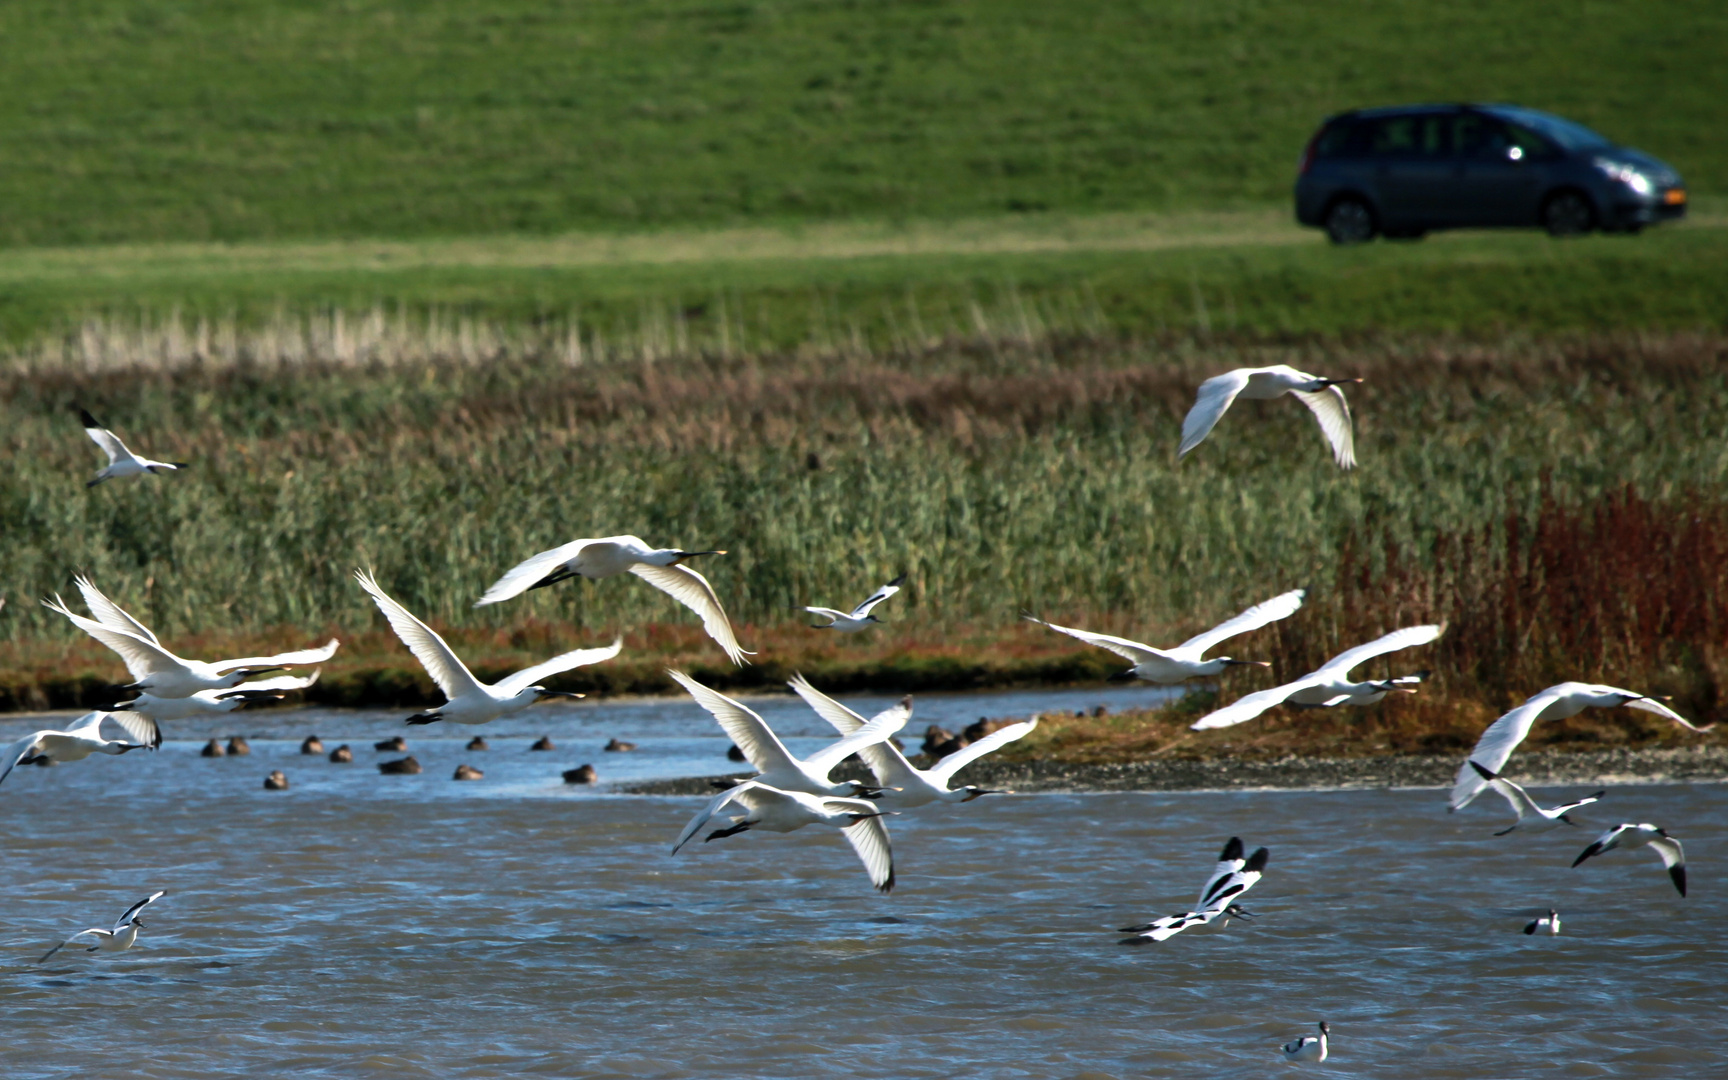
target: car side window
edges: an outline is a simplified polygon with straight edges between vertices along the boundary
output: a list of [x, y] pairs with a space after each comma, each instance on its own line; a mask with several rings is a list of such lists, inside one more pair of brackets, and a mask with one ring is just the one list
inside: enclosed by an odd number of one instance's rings
[[1375, 156], [1423, 157], [1444, 156], [1450, 152], [1450, 140], [1447, 128], [1448, 117], [1437, 114], [1388, 117], [1374, 122], [1369, 151]]
[[1480, 159], [1504, 159], [1509, 156], [1508, 151], [1514, 145], [1510, 134], [1504, 124], [1492, 118], [1472, 113], [1462, 113], [1454, 121], [1454, 144], [1458, 152], [1465, 157]]
[[1372, 134], [1371, 125], [1350, 121], [1340, 121], [1333, 124], [1324, 131], [1315, 145], [1315, 155], [1320, 158], [1338, 158], [1359, 157], [1368, 153]]
[[1513, 123], [1507, 123], [1505, 127], [1507, 141], [1507, 155], [1526, 160], [1543, 160], [1558, 156], [1558, 151], [1547, 139], [1531, 130]]

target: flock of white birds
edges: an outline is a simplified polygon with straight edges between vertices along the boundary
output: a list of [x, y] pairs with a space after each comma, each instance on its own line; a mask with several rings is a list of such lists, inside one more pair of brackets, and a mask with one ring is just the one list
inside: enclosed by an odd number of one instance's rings
[[[1007, 725], [920, 770], [890, 741], [912, 717], [910, 697], [867, 720], [797, 676], [789, 686], [841, 736], [810, 757], [797, 759], [749, 706], [675, 671], [669, 673], [716, 721], [757, 771], [752, 778], [727, 783], [687, 824], [671, 849], [675, 853], [713, 822], [708, 841], [752, 830], [790, 832], [812, 824], [836, 828], [854, 849], [876, 889], [889, 892], [896, 882], [886, 816], [937, 802], [967, 802], [994, 791], [952, 782], [964, 766], [1036, 729], [1037, 718]], [[14, 743], [0, 762], [0, 782], [20, 763], [77, 761], [96, 753], [114, 755], [161, 746], [161, 723], [222, 713], [310, 686], [318, 674], [253, 677], [329, 660], [339, 642], [274, 655], [208, 662], [180, 658], [83, 575], [74, 579], [90, 615], [81, 617], [56, 596], [42, 603], [117, 653], [132, 679], [118, 688], [134, 695], [58, 730], [40, 730]], [[475, 603], [489, 606], [568, 579], [634, 574], [696, 613], [710, 636], [736, 665], [755, 654], [741, 647], [713, 586], [687, 561], [725, 551], [652, 547], [633, 535], [578, 540], [534, 555], [504, 573]], [[446, 698], [443, 704], [407, 718], [408, 723], [488, 724], [550, 697], [581, 697], [539, 685], [552, 675], [617, 657], [623, 642], [567, 652], [490, 684], [480, 682], [439, 635], [381, 588], [371, 572], [360, 569], [355, 578]], [[1610, 686], [1566, 682], [1542, 691], [1491, 724], [1461, 767], [1448, 804], [1457, 811], [1490, 787], [1504, 797], [1518, 818], [1507, 831], [1578, 824], [1568, 815], [1603, 798], [1601, 793], [1548, 809], [1499, 773], [1536, 722], [1563, 719], [1591, 707], [1641, 709], [1702, 732], [1655, 697]], [[1373, 658], [1434, 642], [1443, 625], [1400, 628], [1342, 653], [1301, 678], [1241, 697], [1195, 721], [1194, 730], [1225, 728], [1252, 720], [1278, 704], [1305, 709], [1371, 705], [1391, 693], [1416, 692], [1427, 671], [1357, 682], [1350, 673]], [[1340, 386], [1362, 380], [1322, 378], [1282, 365], [1235, 370], [1204, 381], [1182, 427], [1179, 458], [1201, 444], [1236, 398], [1267, 400], [1290, 394], [1312, 411], [1339, 467], [1356, 466], [1350, 411]], [[1268, 663], [1204, 655], [1220, 643], [1295, 614], [1306, 598], [1300, 588], [1271, 598], [1170, 649], [1026, 618], [1130, 661], [1126, 676], [1162, 684], [1219, 676], [1232, 666]], [[1240, 838], [1231, 837], [1192, 909], [1123, 930], [1131, 943], [1165, 940], [1187, 929], [1253, 917], [1239, 902], [1265, 871], [1267, 848], [1246, 856]], [[1681, 896], [1687, 891], [1681, 842], [1651, 823], [1622, 823], [1605, 830], [1572, 865], [1626, 844], [1646, 844], [1660, 856]], [[122, 478], [160, 475], [189, 467], [135, 455], [86, 411], [79, 410], [86, 432], [109, 459], [87, 487]], [[902, 574], [849, 611], [813, 606], [806, 610], [829, 621], [818, 628], [857, 633], [881, 622], [872, 612], [905, 584]], [[129, 909], [112, 929], [90, 928], [68, 940], [93, 937], [90, 951], [123, 951], [135, 942], [143, 909], [164, 894], [159, 891]], [[1291, 1060], [1323, 1062], [1328, 1055], [1329, 1027], [1322, 1021], [1318, 1032], [1282, 1047]], [[831, 771], [855, 753], [868, 765], [875, 783], [830, 779]], [[1552, 909], [1525, 930], [1558, 935], [1561, 917]], [[111, 741], [101, 734], [104, 720], [113, 720], [127, 737]]]

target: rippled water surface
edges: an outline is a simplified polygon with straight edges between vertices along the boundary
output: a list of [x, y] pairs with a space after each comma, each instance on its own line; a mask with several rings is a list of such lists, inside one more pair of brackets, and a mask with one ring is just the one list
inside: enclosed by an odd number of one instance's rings
[[[264, 711], [174, 727], [162, 752], [19, 770], [0, 790], [8, 837], [1, 937], [7, 1076], [780, 1077], [803, 1076], [1266, 1076], [1285, 1068], [1276, 1046], [1325, 1017], [1334, 1029], [1333, 1074], [1383, 1077], [1728, 1076], [1728, 954], [1720, 889], [1728, 790], [1716, 785], [1616, 787], [1593, 819], [1657, 821], [1686, 841], [1693, 896], [1681, 901], [1650, 851], [1617, 852], [1569, 870], [1591, 830], [1494, 839], [1506, 809], [1487, 800], [1451, 816], [1439, 791], [1216, 793], [1006, 796], [893, 818], [899, 889], [877, 896], [842, 840], [829, 831], [741, 836], [666, 854], [697, 800], [624, 796], [564, 787], [557, 771], [589, 761], [608, 779], [725, 771], [724, 744], [710, 721], [688, 704], [644, 703], [532, 712], [530, 720], [484, 728], [491, 750], [464, 752], [471, 730], [408, 729], [423, 776], [379, 776], [371, 741], [402, 730], [399, 714]], [[1230, 834], [1271, 848], [1270, 872], [1250, 897], [1260, 920], [1124, 949], [1112, 928], [1185, 907]], [[66, 932], [104, 923], [156, 888], [167, 889], [132, 952], [34, 959]], [[1128, 699], [1095, 692], [1062, 696], [921, 698], [915, 726]], [[354, 766], [299, 756], [298, 740], [310, 731], [357, 748]], [[251, 756], [208, 761], [196, 753], [207, 736], [253, 734]], [[1558, 939], [1524, 937], [1523, 922], [1550, 904], [1562, 910], [1567, 932]], [[816, 736], [821, 729], [782, 700], [763, 705], [775, 725]], [[453, 783], [450, 771], [463, 760], [486, 770], [485, 781]], [[641, 744], [632, 755], [599, 752], [612, 734]], [[262, 791], [269, 769], [287, 770], [292, 791]], [[37, 722], [9, 716], [0, 737], [15, 738]], [[559, 749], [529, 754], [528, 741], [550, 732]]]

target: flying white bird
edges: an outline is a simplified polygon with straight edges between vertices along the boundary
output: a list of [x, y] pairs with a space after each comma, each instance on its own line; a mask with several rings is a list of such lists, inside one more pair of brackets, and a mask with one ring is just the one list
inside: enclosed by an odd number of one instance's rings
[[119, 438], [100, 424], [88, 411], [80, 410], [81, 419], [86, 433], [106, 454], [109, 463], [86, 486], [93, 487], [107, 480], [142, 475], [153, 475], [190, 467], [187, 463], [162, 462], [136, 456], [130, 452]]
[[47, 951], [37, 962], [44, 962], [67, 945], [88, 935], [96, 935], [96, 943], [87, 948], [88, 952], [114, 952], [127, 950], [135, 943], [138, 931], [143, 925], [140, 916], [144, 908], [165, 894], [165, 891], [157, 891], [129, 908], [116, 923], [113, 929], [92, 928], [81, 931]]
[[209, 663], [181, 659], [162, 647], [155, 634], [106, 597], [84, 577], [75, 579], [95, 619], [89, 619], [72, 613], [57, 594], [52, 601], [42, 600], [43, 605], [66, 618], [118, 654], [134, 680], [120, 689], [145, 691], [159, 698], [188, 697], [202, 690], [230, 690], [250, 677], [289, 666], [317, 664], [329, 660], [340, 644], [335, 638], [320, 648], [294, 651], [271, 656], [234, 659]]
[[1327, 1059], [1329, 1051], [1329, 1026], [1324, 1020], [1318, 1024], [1319, 1036], [1304, 1036], [1282, 1046], [1282, 1051], [1288, 1060], [1307, 1062], [1323, 1062]]
[[854, 608], [850, 613], [824, 607], [806, 606], [805, 611], [831, 619], [830, 623], [813, 627], [819, 629], [832, 629], [843, 633], [860, 631], [882, 621], [871, 614], [873, 608], [898, 592], [907, 575], [903, 574], [879, 588], [874, 594]]
[[[1037, 718], [1008, 725], [946, 756], [928, 770], [916, 769], [893, 744], [884, 740], [856, 751], [870, 768], [883, 792], [874, 801], [886, 810], [903, 811], [936, 802], [959, 803], [1002, 791], [968, 785], [950, 790], [951, 779], [969, 763], [1035, 730]], [[817, 690], [800, 674], [788, 684], [821, 716], [846, 737], [867, 726], [863, 716]], [[910, 719], [910, 698], [873, 719], [880, 719], [903, 708]]]
[[742, 818], [733, 818], [731, 826], [715, 830], [705, 838], [705, 842], [753, 829], [787, 833], [815, 823], [839, 828], [865, 867], [874, 887], [881, 892], [891, 892], [895, 882], [890, 840], [882, 818], [884, 812], [868, 800], [815, 795], [782, 790], [747, 779], [714, 797], [686, 826], [671, 852], [675, 854], [701, 827], [730, 805], [737, 804], [746, 811]]
[[723, 550], [697, 551], [651, 548], [638, 537], [628, 535], [594, 539], [581, 539], [535, 555], [508, 571], [487, 590], [475, 607], [494, 603], [577, 576], [595, 580], [630, 571], [701, 616], [707, 633], [737, 665], [745, 663], [744, 657], [755, 654], [739, 647], [734, 631], [709, 582], [693, 568], [681, 565], [684, 560], [705, 555], [726, 554]]
[[1268, 367], [1237, 369], [1209, 379], [1200, 385], [1196, 402], [1184, 420], [1179, 458], [1186, 455], [1204, 440], [1235, 399], [1269, 400], [1292, 393], [1314, 414], [1333, 451], [1337, 464], [1346, 469], [1355, 467], [1351, 420], [1347, 402], [1338, 385], [1361, 382], [1361, 378], [1335, 379], [1312, 376], [1283, 364]]
[[316, 670], [306, 677], [283, 676], [246, 683], [229, 690], [207, 690], [182, 698], [161, 698], [148, 693], [110, 706], [111, 719], [123, 727], [134, 739], [155, 746], [160, 745], [161, 735], [158, 723], [229, 713], [250, 705], [282, 700], [287, 692], [311, 686], [317, 682], [320, 673]]
[[517, 672], [493, 684], [480, 683], [439, 635], [384, 592], [369, 571], [360, 570], [354, 575], [360, 586], [370, 595], [395, 631], [447, 698], [447, 703], [407, 718], [408, 724], [426, 724], [445, 720], [468, 725], [482, 724], [518, 712], [544, 698], [582, 698], [580, 693], [553, 691], [534, 684], [540, 679], [572, 669], [612, 659], [621, 651], [621, 638], [607, 647], [571, 651]]
[[11, 744], [0, 759], [0, 782], [4, 781], [17, 765], [34, 762], [38, 758], [45, 758], [54, 763], [76, 762], [96, 753], [119, 755], [134, 749], [146, 748], [153, 749], [160, 743], [159, 733], [154, 741], [134, 743], [107, 740], [100, 735], [101, 721], [110, 714], [97, 710], [82, 717], [65, 730], [48, 729], [37, 731]]
[[1687, 892], [1684, 852], [1680, 841], [1655, 825], [1624, 823], [1616, 826], [1604, 832], [1579, 855], [1572, 865], [1575, 868], [1593, 856], [1601, 854], [1620, 846], [1623, 841], [1642, 842], [1652, 848], [1661, 858], [1674, 885], [1683, 898]]
[[1545, 916], [1540, 917], [1527, 924], [1523, 930], [1524, 934], [1533, 936], [1540, 932], [1545, 932], [1551, 936], [1559, 935], [1561, 931], [1561, 919], [1556, 910], [1550, 908]]
[[1571, 811], [1598, 801], [1605, 795], [1605, 791], [1599, 791], [1578, 801], [1545, 808], [1536, 803], [1525, 789], [1489, 770], [1473, 760], [1468, 762], [1484, 780], [1504, 797], [1517, 815], [1517, 821], [1507, 829], [1496, 832], [1495, 836], [1503, 836], [1521, 827], [1527, 815], [1535, 817], [1537, 823], [1532, 826], [1533, 831], [1545, 831], [1561, 822], [1571, 825], [1577, 825], [1566, 815]]
[[1203, 659], [1204, 652], [1221, 642], [1290, 616], [1302, 606], [1306, 590], [1296, 589], [1258, 604], [1171, 649], [1164, 650], [1123, 638], [1056, 625], [1029, 615], [1024, 616], [1027, 620], [1112, 652], [1134, 663], [1124, 676], [1164, 684], [1178, 683], [1190, 678], [1216, 676], [1230, 666], [1271, 666], [1268, 662], [1239, 660], [1228, 657]]
[[1473, 762], [1492, 772], [1500, 772], [1512, 753], [1524, 740], [1535, 722], [1569, 718], [1589, 707], [1611, 708], [1624, 706], [1661, 715], [1695, 732], [1706, 732], [1715, 725], [1695, 726], [1658, 700], [1635, 692], [1604, 685], [1567, 682], [1547, 688], [1499, 718], [1485, 730], [1465, 763], [1460, 766], [1449, 800], [1451, 810], [1463, 809], [1488, 785], [1472, 767]]
[[669, 675], [684, 687], [715, 719], [758, 772], [757, 781], [772, 788], [820, 796], [849, 797], [877, 793], [877, 789], [850, 781], [830, 782], [829, 772], [848, 756], [871, 745], [882, 742], [904, 727], [911, 714], [910, 698], [850, 734], [828, 745], [804, 760], [794, 758], [762, 718], [747, 706], [699, 683], [679, 671], [669, 671]]
[[1194, 730], [1228, 727], [1253, 719], [1274, 706], [1286, 703], [1299, 706], [1330, 707], [1346, 704], [1370, 704], [1391, 691], [1415, 692], [1406, 680], [1353, 682], [1347, 677], [1353, 668], [1374, 657], [1433, 641], [1444, 631], [1442, 625], [1423, 625], [1397, 630], [1371, 642], [1343, 652], [1312, 673], [1278, 687], [1249, 694], [1229, 705], [1205, 716], [1191, 726]]
[[1145, 924], [1119, 929], [1121, 933], [1136, 934], [1124, 944], [1140, 943], [1144, 939], [1162, 941], [1193, 926], [1206, 924], [1221, 919], [1220, 928], [1227, 927], [1230, 917], [1251, 918], [1256, 917], [1235, 902], [1261, 879], [1269, 854], [1268, 849], [1261, 847], [1244, 860], [1244, 843], [1237, 837], [1232, 837], [1225, 846], [1212, 874], [1204, 885], [1194, 908], [1187, 912], [1157, 919]]

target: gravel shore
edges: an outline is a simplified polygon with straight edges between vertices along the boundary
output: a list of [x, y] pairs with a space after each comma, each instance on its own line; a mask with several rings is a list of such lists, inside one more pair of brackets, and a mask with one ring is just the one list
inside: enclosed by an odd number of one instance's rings
[[[1394, 755], [1352, 758], [1166, 759], [1107, 764], [1074, 764], [1050, 761], [974, 763], [962, 772], [958, 782], [1024, 792], [1085, 792], [1268, 789], [1430, 788], [1449, 787], [1464, 756], [1456, 755]], [[1700, 746], [1682, 749], [1582, 751], [1530, 751], [1515, 754], [1506, 771], [1508, 778], [1529, 786], [1728, 781], [1728, 747]], [[652, 782], [621, 788], [624, 793], [651, 795], [711, 795], [715, 776]], [[862, 771], [836, 770], [835, 777], [868, 779]]]

